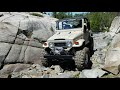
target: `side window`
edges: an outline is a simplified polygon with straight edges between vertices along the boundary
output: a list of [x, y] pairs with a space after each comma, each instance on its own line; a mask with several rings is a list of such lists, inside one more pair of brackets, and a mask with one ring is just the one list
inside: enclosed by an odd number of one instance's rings
[[63, 25], [62, 22], [59, 22], [59, 30], [61, 30], [63, 26], [61, 25]]
[[59, 22], [56, 22], [56, 29], [59, 30]]

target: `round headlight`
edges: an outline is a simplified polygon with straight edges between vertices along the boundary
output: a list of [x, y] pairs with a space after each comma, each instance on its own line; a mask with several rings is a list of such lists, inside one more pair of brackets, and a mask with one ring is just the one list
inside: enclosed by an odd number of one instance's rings
[[69, 41], [65, 44], [69, 47], [72, 47], [72, 43], [73, 42]]
[[49, 45], [50, 48], [54, 47], [54, 43], [50, 42]]

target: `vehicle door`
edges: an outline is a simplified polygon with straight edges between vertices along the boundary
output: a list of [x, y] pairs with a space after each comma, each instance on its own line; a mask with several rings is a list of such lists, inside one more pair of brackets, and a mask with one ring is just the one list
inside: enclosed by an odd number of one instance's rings
[[88, 44], [89, 42], [89, 36], [90, 32], [89, 34], [89, 29], [87, 25], [88, 25], [88, 22], [85, 18], [84, 20], [84, 28], [83, 32], [84, 30], [84, 35], [85, 43]]

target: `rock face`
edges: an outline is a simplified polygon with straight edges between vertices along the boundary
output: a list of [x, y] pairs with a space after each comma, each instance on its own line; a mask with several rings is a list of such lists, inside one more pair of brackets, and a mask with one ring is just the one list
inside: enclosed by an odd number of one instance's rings
[[98, 33], [93, 35], [94, 41], [94, 50], [97, 50], [95, 49], [100, 50], [104, 48], [111, 42], [111, 38], [109, 34], [107, 33], [100, 32], [102, 33]]
[[117, 75], [119, 72], [120, 70], [120, 66], [119, 68], [120, 64], [120, 27], [119, 29], [120, 25], [120, 16], [117, 16], [117, 18], [116, 16], [112, 22], [110, 29], [110, 31], [109, 32], [94, 34], [95, 50], [97, 49], [97, 51], [95, 51], [93, 57], [92, 55], [91, 59], [93, 63], [92, 68], [94, 68], [98, 67], [103, 69], [107, 71], [112, 73], [113, 74]]
[[116, 16], [112, 22], [110, 29], [109, 29], [111, 37], [112, 36], [116, 35], [115, 34], [120, 32], [120, 16]]
[[96, 33], [98, 34], [93, 34], [94, 42], [94, 49], [95, 51], [91, 58], [92, 64], [93, 62], [92, 68], [100, 67], [100, 68], [104, 67], [106, 55], [107, 50], [108, 46], [111, 41], [111, 37], [110, 37], [109, 33]]
[[[109, 72], [110, 72], [115, 75], [119, 74], [120, 70], [120, 27], [119, 29], [120, 25], [120, 16], [117, 16], [117, 18], [116, 16], [112, 22], [110, 29], [110, 31], [105, 33], [101, 33], [101, 35], [99, 34], [94, 34], [95, 49], [97, 49], [97, 50], [91, 58], [91, 59], [93, 63], [93, 64], [92, 68], [99, 67]], [[101, 42], [98, 42], [99, 41]]]
[[[1, 12], [2, 16], [0, 18], [0, 62], [1, 64], [16, 63], [40, 63], [40, 59], [42, 59], [43, 51], [42, 46], [43, 42], [47, 40], [48, 38], [54, 34], [55, 26], [55, 22], [57, 19], [47, 16], [43, 15], [45, 14], [37, 13], [38, 14], [31, 12], [27, 13], [9, 12], [11, 13], [5, 12]], [[39, 16], [34, 16], [37, 15]]]
[[104, 69], [108, 71], [113, 73], [114, 74], [118, 74], [120, 69], [119, 70], [120, 60], [120, 33], [119, 33], [116, 35], [115, 36], [112, 41], [106, 54], [105, 63]]
[[[115, 17], [112, 23], [110, 28], [110, 32], [103, 33], [102, 32], [100, 36], [100, 34], [96, 34], [95, 39], [94, 37], [95, 46], [97, 47], [95, 47], [97, 50], [94, 54], [91, 59], [93, 62], [93, 67], [92, 65], [93, 69], [95, 67], [100, 67], [107, 71], [112, 73], [113, 74], [117, 75], [118, 74], [120, 69], [119, 70], [120, 60], [120, 27], [119, 29], [120, 25], [120, 16], [116, 16], [118, 17]], [[99, 41], [101, 42], [98, 42]]]
[[107, 49], [105, 60], [105, 64], [103, 68], [104, 69], [116, 75], [119, 73], [120, 69], [119, 70], [120, 60], [120, 27], [119, 29], [120, 25], [120, 16], [117, 16], [117, 18], [116, 16], [112, 22], [110, 29], [110, 32], [109, 33], [112, 39], [112, 40], [109, 45]]

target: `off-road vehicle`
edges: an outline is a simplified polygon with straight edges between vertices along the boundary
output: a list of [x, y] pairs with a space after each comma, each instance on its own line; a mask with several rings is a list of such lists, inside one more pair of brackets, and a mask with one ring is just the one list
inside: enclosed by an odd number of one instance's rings
[[55, 34], [48, 39], [47, 42], [44, 43], [43, 46], [45, 49], [46, 54], [44, 56], [44, 60], [42, 60], [42, 64], [45, 66], [47, 66], [49, 63], [50, 62], [57, 60], [59, 61], [63, 60], [67, 60], [71, 59], [74, 60], [76, 66], [78, 70], [83, 70], [84, 68], [88, 68], [90, 64], [90, 57], [93, 53], [93, 42], [92, 33], [90, 29], [90, 23], [88, 19], [86, 18], [73, 18], [69, 19], [65, 19], [59, 20], [56, 22], [56, 27]]

